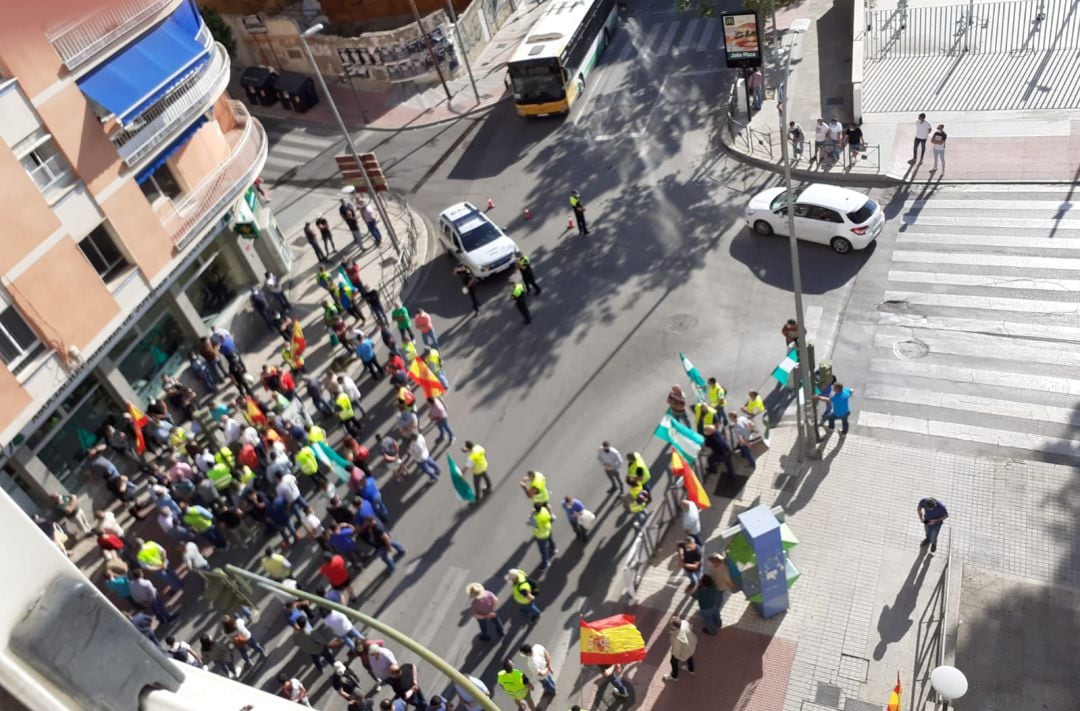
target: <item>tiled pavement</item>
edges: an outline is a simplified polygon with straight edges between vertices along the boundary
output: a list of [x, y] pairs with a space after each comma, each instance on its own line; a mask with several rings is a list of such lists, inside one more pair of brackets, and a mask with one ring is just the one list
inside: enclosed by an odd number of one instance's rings
[[[699, 636], [698, 674], [681, 678], [675, 690], [660, 679], [667, 670], [666, 622], [671, 613], [696, 614], [696, 608], [684, 594], [685, 580], [670, 558], [678, 533], [676, 524], [642, 580], [636, 612], [650, 655], [629, 672], [636, 691], [634, 708], [687, 709], [707, 698], [715, 709], [759, 708], [792, 711], [881, 708], [899, 672], [906, 692], [905, 701], [926, 699], [925, 673], [936, 664], [935, 635], [940, 628], [944, 562], [951, 536], [953, 562], [949, 572], [950, 636], [961, 598], [966, 602], [963, 630], [972, 635], [990, 622], [975, 596], [988, 591], [963, 590], [963, 573], [981, 569], [1021, 577], [1040, 589], [1051, 583], [1075, 586], [1080, 578], [1080, 557], [1071, 547], [1077, 537], [1076, 498], [1069, 493], [1076, 470], [1065, 466], [921, 450], [852, 434], [827, 440], [824, 458], [798, 471], [789, 453], [794, 445], [793, 427], [774, 429], [771, 450], [760, 458], [758, 468], [735, 500], [715, 498], [703, 516], [708, 552], [717, 548], [715, 540], [740, 511], [758, 503], [783, 506], [799, 542], [792, 557], [803, 576], [791, 590], [791, 608], [786, 614], [764, 621], [739, 593], [729, 598], [723, 610], [725, 628], [717, 638]], [[919, 498], [930, 494], [940, 497], [951, 510], [936, 556], [923, 556], [918, 546], [923, 534], [914, 509]], [[972, 685], [989, 684], [990, 663], [968, 671]], [[583, 702], [593, 699], [596, 675], [581, 681]], [[621, 576], [615, 576], [609, 599], [622, 599]], [[1054, 636], [1054, 628], [1036, 631], [1036, 637]], [[585, 704], [585, 708], [619, 707]]]

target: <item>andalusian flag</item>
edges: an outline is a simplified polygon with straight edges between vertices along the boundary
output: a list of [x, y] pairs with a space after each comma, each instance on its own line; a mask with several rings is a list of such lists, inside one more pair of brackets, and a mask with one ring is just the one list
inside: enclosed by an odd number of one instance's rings
[[476, 501], [476, 495], [472, 487], [464, 478], [460, 470], [452, 458], [447, 454], [448, 467], [453, 485], [456, 493], [459, 498], [467, 503], [471, 503]]
[[665, 414], [654, 432], [654, 436], [672, 445], [686, 460], [695, 460], [704, 442], [703, 437], [695, 431], [669, 415]]
[[580, 622], [580, 661], [582, 665], [597, 665], [606, 666], [643, 660], [646, 655], [645, 640], [635, 625], [634, 615], [620, 614], [593, 622], [587, 622], [583, 617]]
[[897, 683], [890, 695], [887, 707], [887, 711], [901, 711], [901, 700], [902, 690], [899, 671], [897, 674]]
[[250, 425], [254, 426], [258, 424], [267, 425], [267, 420], [264, 414], [258, 405], [251, 396], [246, 396], [246, 410], [245, 415]]
[[146, 443], [143, 429], [149, 422], [149, 418], [142, 412], [132, 404], [128, 402], [128, 412], [131, 418], [133, 427], [137, 454], [142, 455], [146, 450]]
[[697, 402], [706, 402], [706, 395], [707, 383], [700, 373], [688, 358], [680, 351], [679, 356], [683, 367], [692, 384], [695, 394]]
[[421, 387], [428, 398], [435, 398], [445, 393], [445, 389], [437, 378], [430, 370], [425, 362], [420, 358], [414, 358], [408, 370], [409, 377]]
[[294, 318], [292, 324], [292, 333], [290, 343], [290, 349], [295, 358], [301, 356], [306, 348], [306, 342], [301, 325], [298, 319]]
[[673, 475], [683, 479], [687, 497], [691, 501], [700, 509], [705, 509], [711, 507], [711, 503], [702, 485], [691, 466], [681, 457], [677, 451], [673, 450], [671, 458], [671, 471]]
[[339, 455], [324, 441], [310, 442], [310, 445], [318, 460], [326, 466], [337, 478], [342, 484], [348, 481], [353, 464], [347, 461]]

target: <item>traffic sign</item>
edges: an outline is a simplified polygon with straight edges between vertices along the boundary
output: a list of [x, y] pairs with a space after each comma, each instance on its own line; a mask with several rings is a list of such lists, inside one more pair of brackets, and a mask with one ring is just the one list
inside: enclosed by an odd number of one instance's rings
[[[335, 157], [338, 167], [345, 182], [355, 187], [357, 191], [366, 192], [367, 186], [356, 160], [352, 155], [340, 155]], [[360, 155], [362, 167], [376, 192], [381, 192], [389, 191], [389, 187], [376, 156], [372, 153], [364, 153]]]

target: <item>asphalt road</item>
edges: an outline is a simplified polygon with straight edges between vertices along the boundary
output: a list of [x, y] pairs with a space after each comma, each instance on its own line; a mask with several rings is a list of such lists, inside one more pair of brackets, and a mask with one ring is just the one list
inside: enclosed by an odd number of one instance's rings
[[[731, 161], [717, 147], [716, 107], [731, 81], [717, 49], [697, 52], [702, 25], [684, 41], [690, 19], [656, 3], [639, 7], [590, 80], [586, 96], [567, 119], [520, 120], [509, 103], [497, 106], [489, 115], [445, 126], [392, 134], [359, 134], [361, 149], [378, 152], [392, 185], [431, 221], [450, 202], [495, 200], [491, 214], [531, 257], [544, 294], [531, 301], [534, 323], [526, 327], [508, 300], [505, 275], [482, 285], [483, 311], [473, 318], [448, 257], [433, 249], [419, 276], [420, 288], [409, 305], [434, 315], [453, 387], [446, 399], [458, 438], [485, 444], [496, 489], [492, 498], [470, 509], [456, 500], [445, 482], [427, 489], [414, 477], [406, 486], [387, 482], [384, 491], [396, 520], [392, 534], [409, 549], [395, 574], [385, 577], [378, 561], [355, 582], [360, 608], [397, 627], [492, 685], [498, 664], [527, 638], [552, 650], [563, 688], [551, 708], [569, 708], [569, 688], [577, 674], [575, 636], [579, 611], [593, 617], [622, 610], [619, 602], [602, 599], [631, 538], [594, 457], [601, 440], [608, 439], [624, 452], [640, 449], [651, 462], [662, 448], [650, 435], [665, 410], [664, 398], [671, 383], [686, 383], [676, 353], [685, 352], [706, 376], [717, 375], [737, 403], [749, 388], [761, 386], [785, 351], [779, 329], [793, 311], [787, 241], [752, 236], [740, 219], [748, 197], [776, 180]], [[569, 527], [560, 517], [554, 528], [561, 555], [543, 577], [543, 618], [526, 633], [511, 603], [502, 615], [513, 621], [506, 641], [487, 645], [475, 641], [476, 625], [466, 616], [465, 584], [476, 579], [508, 598], [502, 577], [509, 567], [534, 568], [540, 561], [525, 520], [531, 510], [517, 483], [528, 468], [547, 473], [555, 502], [568, 493], [579, 498], [602, 519], [587, 545], [572, 543]], [[268, 121], [274, 158], [264, 177], [272, 185], [278, 222], [295, 235], [307, 201], [337, 192], [332, 156], [340, 149], [331, 132]], [[870, 254], [834, 255], [827, 247], [806, 246], [800, 255], [808, 315], [823, 341], [829, 341], [854, 280]], [[581, 190], [593, 234], [582, 239], [566, 229], [569, 190]], [[281, 635], [282, 650], [257, 675], [269, 689], [279, 666], [296, 671], [288, 639]], [[344, 708], [322, 677], [302, 676], [324, 709]], [[318, 554], [301, 547], [293, 563], [308, 554], [300, 576], [315, 582]], [[384, 384], [365, 396], [365, 404], [390, 399]], [[280, 630], [275, 608], [269, 608], [267, 629]], [[433, 694], [431, 672], [422, 675], [425, 691]], [[388, 404], [374, 411], [389, 418]]]

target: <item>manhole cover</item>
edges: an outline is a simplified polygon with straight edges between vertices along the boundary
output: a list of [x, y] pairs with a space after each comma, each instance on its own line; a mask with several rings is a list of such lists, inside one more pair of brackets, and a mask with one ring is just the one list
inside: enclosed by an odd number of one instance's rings
[[926, 356], [929, 352], [929, 347], [923, 342], [916, 339], [911, 339], [897, 342], [893, 347], [894, 353], [899, 359], [917, 359]]
[[667, 328], [668, 330], [677, 332], [690, 330], [698, 326], [699, 322], [698, 318], [690, 314], [676, 314], [670, 318]]
[[911, 304], [903, 300], [888, 300], [879, 304], [878, 309], [879, 311], [889, 313], [908, 313], [913, 311]]

